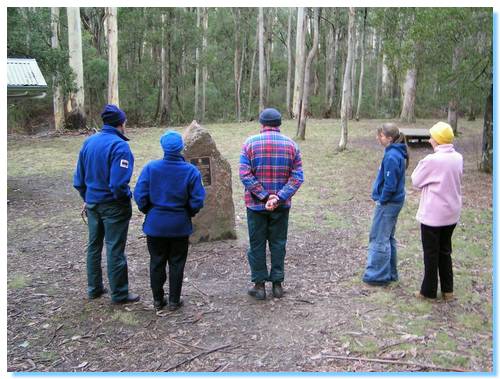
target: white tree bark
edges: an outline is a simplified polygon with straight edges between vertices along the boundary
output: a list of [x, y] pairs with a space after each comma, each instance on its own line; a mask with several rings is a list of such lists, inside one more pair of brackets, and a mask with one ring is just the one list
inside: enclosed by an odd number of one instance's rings
[[267, 94], [266, 83], [267, 82], [266, 75], [267, 71], [266, 68], [264, 50], [264, 21], [263, 8], [259, 7], [258, 19], [259, 31], [259, 93], [259, 114], [266, 106], [266, 92]]
[[290, 8], [289, 12], [288, 23], [287, 46], [287, 53], [288, 63], [287, 74], [286, 97], [286, 105], [287, 113], [289, 117], [293, 117], [291, 103], [291, 85], [292, 67], [293, 63], [292, 58], [292, 51], [291, 46], [292, 40], [291, 36], [292, 32], [292, 26], [293, 8]]
[[[64, 101], [61, 87], [58, 82], [58, 76], [54, 74], [53, 79], [53, 98], [54, 120], [55, 130], [58, 131], [64, 128]], [[58, 7], [52, 7], [51, 10], [51, 47], [54, 49], [59, 49], [59, 17], [60, 11]]]
[[234, 8], [233, 11], [235, 30], [235, 36], [234, 59], [234, 79], [235, 101], [235, 112], [237, 121], [240, 122], [241, 120], [241, 99], [240, 95], [241, 91], [241, 83], [242, 69], [241, 71], [243, 56], [244, 49], [241, 48], [240, 37], [240, 8]]
[[168, 123], [170, 120], [170, 115], [171, 111], [170, 106], [171, 103], [170, 94], [170, 42], [166, 30], [168, 22], [165, 14], [162, 14], [161, 17], [162, 26], [161, 27], [162, 38], [161, 49], [161, 100], [160, 123]]
[[[359, 47], [359, 31], [357, 26], [355, 26], [354, 40], [355, 40], [354, 44], [355, 44], [353, 59], [351, 79], [351, 99], [349, 103], [349, 107], [348, 111], [349, 119], [353, 119], [353, 110], [355, 98], [356, 98], [355, 93], [355, 88], [357, 73], [356, 74], [357, 68], [358, 55]], [[356, 19], [355, 22], [356, 24]]]
[[294, 83], [293, 102], [293, 107], [292, 109], [293, 117], [297, 117], [301, 107], [300, 103], [302, 99], [304, 70], [305, 66], [305, 43], [306, 31], [305, 29], [306, 25], [305, 8], [299, 7], [297, 11], [297, 29], [296, 34], [295, 67]]
[[452, 127], [454, 133], [457, 133], [458, 115], [457, 113], [458, 109], [458, 100], [454, 89], [457, 83], [456, 72], [460, 57], [461, 53], [461, 46], [456, 46], [453, 51], [452, 62], [452, 74], [454, 77], [450, 84], [451, 90], [451, 97], [449, 101], [448, 108], [448, 115], [447, 120], [448, 124]]
[[119, 106], [119, 98], [118, 75], [118, 38], [117, 15], [117, 7], [106, 8], [106, 15], [108, 50], [108, 103]]
[[404, 86], [404, 94], [402, 110], [400, 117], [400, 121], [410, 123], [415, 123], [415, 104], [416, 96], [417, 74], [417, 69], [413, 67], [408, 69], [406, 75]]
[[254, 53], [253, 53], [251, 66], [250, 73], [249, 84], [248, 97], [247, 118], [249, 119], [251, 118], [251, 114], [252, 110], [251, 105], [253, 94], [253, 81], [255, 64], [258, 50], [258, 44], [259, 26], [257, 25], [256, 29], [255, 44]]
[[301, 104], [301, 109], [298, 117], [298, 121], [297, 138], [300, 140], [305, 140], [306, 120], [307, 122], [308, 112], [309, 94], [312, 63], [314, 58], [317, 54], [319, 42], [319, 28], [320, 8], [315, 8], [314, 11], [313, 30], [314, 30], [313, 40], [313, 44], [307, 58], [304, 71], [303, 98]]
[[365, 51], [365, 32], [366, 26], [367, 8], [365, 8], [363, 20], [362, 32], [360, 37], [361, 55], [360, 59], [361, 59], [359, 82], [358, 89], [358, 98], [356, 114], [355, 118], [359, 122], [362, 98], [363, 82], [364, 73]]
[[70, 67], [75, 75], [74, 85], [76, 89], [70, 96], [69, 103], [71, 108], [69, 110], [72, 115], [76, 115], [76, 118], [72, 117], [73, 121], [71, 123], [73, 127], [78, 128], [84, 126], [86, 117], [85, 115], [84, 102], [85, 98], [84, 93], [84, 82], [83, 67], [82, 46], [80, 12], [79, 7], [67, 7], [68, 29], [68, 37], [69, 63]]
[[351, 99], [351, 73], [353, 61], [354, 49], [354, 38], [355, 29], [354, 25], [355, 13], [355, 9], [351, 6], [349, 9], [348, 34], [348, 49], [344, 73], [341, 106], [341, 134], [337, 150], [342, 151], [346, 149], [348, 137], [348, 112]]

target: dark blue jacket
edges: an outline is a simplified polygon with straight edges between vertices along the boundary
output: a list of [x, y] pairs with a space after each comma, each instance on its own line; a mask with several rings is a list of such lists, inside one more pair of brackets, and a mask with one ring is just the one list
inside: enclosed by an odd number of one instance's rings
[[140, 211], [146, 214], [143, 230], [146, 235], [154, 237], [180, 237], [189, 236], [193, 231], [191, 219], [203, 206], [205, 195], [205, 190], [202, 184], [200, 171], [193, 165], [186, 162], [180, 153], [165, 154], [163, 159], [149, 162], [143, 169], [139, 177], [134, 190], [134, 198]]
[[379, 169], [377, 178], [373, 184], [372, 193], [372, 198], [374, 201], [378, 201], [382, 204], [389, 202], [403, 202], [405, 198], [405, 172], [406, 164], [405, 160], [408, 156], [407, 149], [405, 144], [393, 143], [386, 147], [383, 159]]
[[108, 203], [114, 201], [123, 201], [131, 198], [131, 193], [129, 185], [133, 170], [134, 159], [128, 143], [128, 139], [115, 128], [109, 125], [103, 125], [101, 131], [86, 139], [79, 154], [73, 185], [79, 192], [84, 201], [89, 204], [104, 203]]

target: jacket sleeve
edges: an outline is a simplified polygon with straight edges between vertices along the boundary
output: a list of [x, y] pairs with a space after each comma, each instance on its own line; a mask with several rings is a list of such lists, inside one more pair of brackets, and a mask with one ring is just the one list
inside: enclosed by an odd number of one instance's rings
[[85, 182], [85, 170], [83, 156], [83, 147], [79, 154], [78, 160], [75, 172], [74, 174], [73, 183], [74, 188], [77, 189], [80, 195], [85, 202], [86, 189], [87, 189]]
[[137, 181], [134, 191], [133, 196], [138, 208], [141, 212], [145, 214], [151, 209], [152, 205], [150, 201], [150, 182], [149, 167], [147, 164], [143, 169]]
[[400, 169], [399, 162], [396, 157], [390, 156], [384, 160], [384, 173], [383, 171], [384, 182], [382, 190], [380, 196], [379, 201], [381, 204], [385, 204], [397, 190], [398, 182], [401, 175]]
[[193, 174], [189, 183], [189, 198], [188, 205], [189, 209], [188, 210], [191, 217], [195, 216], [201, 209], [204, 205], [205, 194], [205, 190], [202, 183], [201, 175], [198, 169], [194, 166]]
[[424, 159], [420, 160], [416, 167], [411, 175], [411, 178], [413, 186], [419, 189], [421, 189], [426, 186], [435, 182], [432, 174], [433, 170], [433, 166], [432, 162], [428, 159], [424, 158]]
[[134, 158], [127, 142], [120, 142], [115, 148], [112, 154], [111, 160], [109, 186], [112, 193], [116, 200], [122, 200], [125, 198], [130, 198], [130, 192], [129, 183], [133, 172]]
[[265, 201], [269, 197], [269, 193], [265, 190], [262, 184], [258, 181], [253, 172], [252, 169], [248, 151], [248, 144], [244, 144], [240, 156], [240, 162], [239, 173], [240, 179], [243, 185], [250, 193], [261, 201]]
[[293, 161], [289, 178], [287, 182], [281, 189], [277, 194], [281, 201], [285, 201], [292, 197], [298, 190], [302, 184], [304, 180], [302, 165], [301, 154], [298, 146], [295, 146], [296, 150], [296, 153]]

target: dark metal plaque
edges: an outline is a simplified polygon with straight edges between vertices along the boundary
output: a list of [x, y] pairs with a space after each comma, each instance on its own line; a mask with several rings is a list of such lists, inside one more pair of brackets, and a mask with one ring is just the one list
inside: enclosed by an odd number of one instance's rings
[[190, 159], [190, 163], [196, 166], [199, 170], [202, 176], [203, 185], [206, 186], [210, 186], [212, 183], [211, 166], [210, 157], [200, 157], [198, 158], [192, 158]]

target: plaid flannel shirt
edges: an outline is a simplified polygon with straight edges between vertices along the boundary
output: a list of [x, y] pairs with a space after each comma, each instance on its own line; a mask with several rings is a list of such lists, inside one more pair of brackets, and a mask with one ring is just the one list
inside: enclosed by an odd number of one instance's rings
[[291, 199], [303, 182], [302, 164], [300, 151], [296, 143], [288, 137], [280, 133], [279, 127], [263, 126], [260, 134], [249, 137], [244, 143], [240, 156], [240, 167], [239, 171], [240, 179], [245, 188], [245, 201], [246, 207], [256, 211], [265, 210], [265, 204], [270, 194], [275, 194], [280, 198], [279, 207], [289, 208], [291, 204]]

